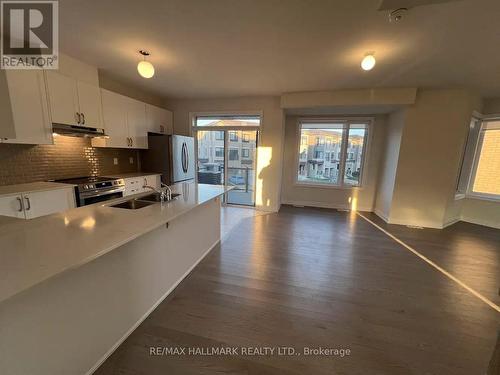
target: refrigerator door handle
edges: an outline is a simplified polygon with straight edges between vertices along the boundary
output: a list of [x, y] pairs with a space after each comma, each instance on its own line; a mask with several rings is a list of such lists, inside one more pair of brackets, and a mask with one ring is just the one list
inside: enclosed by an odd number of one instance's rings
[[184, 141], [182, 145], [181, 156], [182, 160], [181, 161], [182, 168], [184, 173], [187, 173], [188, 171], [188, 159], [187, 150], [187, 146], [185, 142]]

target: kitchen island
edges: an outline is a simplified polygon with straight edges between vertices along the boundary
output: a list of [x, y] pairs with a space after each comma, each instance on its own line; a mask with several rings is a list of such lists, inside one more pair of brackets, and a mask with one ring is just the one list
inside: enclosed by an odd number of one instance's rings
[[227, 191], [226, 187], [191, 183], [182, 183], [174, 186], [173, 191], [182, 195], [167, 203], [158, 203], [135, 210], [116, 208], [110, 206], [123, 201], [149, 194], [148, 193], [70, 210], [28, 221], [20, 220], [6, 221], [0, 227], [0, 352], [3, 359], [0, 363], [0, 374], [90, 374], [149, 314], [220, 240], [220, 196]]

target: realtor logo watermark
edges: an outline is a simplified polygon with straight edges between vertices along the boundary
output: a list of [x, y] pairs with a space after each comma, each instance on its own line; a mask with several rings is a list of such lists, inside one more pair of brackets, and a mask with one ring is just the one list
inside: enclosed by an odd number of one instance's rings
[[58, 69], [58, 1], [20, 1], [6, 0], [1, 2], [1, 46], [0, 65], [2, 69]]

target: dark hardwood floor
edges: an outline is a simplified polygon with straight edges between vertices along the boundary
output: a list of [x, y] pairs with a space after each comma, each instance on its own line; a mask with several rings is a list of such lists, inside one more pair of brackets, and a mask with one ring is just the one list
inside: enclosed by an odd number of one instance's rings
[[[486, 373], [495, 348], [500, 314], [355, 214], [326, 210], [283, 206], [280, 213], [231, 219], [232, 227], [219, 248], [213, 250], [178, 287], [138, 328], [97, 371], [98, 375], [215, 374], [399, 374], [480, 375]], [[441, 266], [497, 302], [500, 248], [500, 231], [461, 223], [445, 231], [430, 234], [425, 230], [390, 229]], [[305, 346], [350, 349], [350, 356], [269, 355], [257, 356], [150, 355], [151, 346], [172, 347], [271, 347], [293, 347], [299, 354]], [[231, 209], [226, 209], [225, 215], [231, 215]]]

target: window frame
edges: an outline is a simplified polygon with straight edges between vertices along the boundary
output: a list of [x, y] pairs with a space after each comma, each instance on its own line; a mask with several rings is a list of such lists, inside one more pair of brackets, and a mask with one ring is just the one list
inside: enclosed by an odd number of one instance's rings
[[478, 133], [476, 139], [472, 141], [475, 142], [474, 149], [473, 159], [472, 164], [469, 171], [464, 172], [468, 174], [467, 187], [465, 195], [466, 198], [470, 198], [497, 202], [500, 201], [500, 194], [492, 194], [477, 192], [473, 191], [474, 182], [476, 177], [478, 167], [484, 139], [484, 131], [485, 123], [492, 121], [500, 121], [500, 115], [496, 115], [494, 116], [483, 116], [479, 119], [480, 125]]
[[[334, 189], [349, 190], [354, 189], [363, 190], [366, 180], [367, 166], [366, 159], [370, 149], [373, 121], [373, 117], [350, 117], [320, 117], [318, 118], [312, 117], [298, 118], [296, 126], [294, 161], [294, 170], [293, 185], [297, 187], [307, 187], [329, 189]], [[298, 180], [298, 173], [300, 162], [300, 151], [302, 131], [302, 125], [308, 123], [343, 124], [343, 132], [340, 150], [341, 157], [339, 161], [339, 180], [337, 184], [329, 183], [317, 183]], [[344, 180], [347, 148], [348, 144], [348, 138], [350, 125], [365, 124], [365, 140], [362, 151], [362, 158], [360, 168], [359, 182], [355, 185], [351, 184], [346, 184]]]

